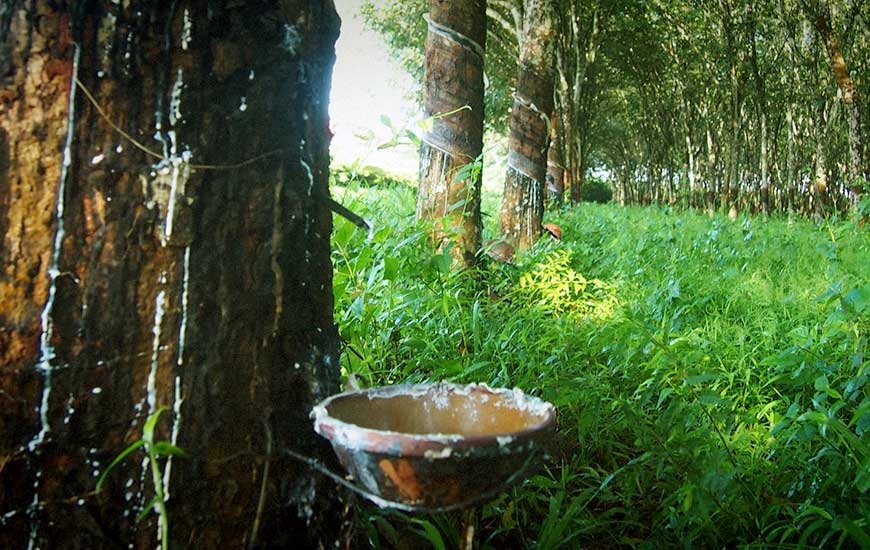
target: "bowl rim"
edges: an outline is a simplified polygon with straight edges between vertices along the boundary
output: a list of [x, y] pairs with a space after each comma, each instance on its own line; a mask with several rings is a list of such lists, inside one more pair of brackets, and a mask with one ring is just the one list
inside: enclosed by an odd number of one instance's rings
[[[433, 382], [435, 383], [389, 385], [342, 392], [328, 397], [313, 407], [309, 417], [313, 418], [315, 431], [335, 446], [350, 451], [363, 451], [395, 456], [423, 456], [434, 459], [450, 457], [454, 449], [463, 450], [494, 448], [503, 453], [518, 449], [540, 434], [544, 433], [554, 425], [557, 411], [552, 404], [537, 397], [524, 393], [521, 389], [493, 388], [484, 383], [459, 384], [448, 382]], [[460, 434], [438, 433], [419, 434], [368, 428], [330, 416], [328, 409], [330, 405], [339, 400], [364, 396], [371, 398], [386, 398], [398, 395], [428, 392], [433, 388], [443, 388], [451, 392], [484, 392], [495, 395], [512, 394], [514, 398], [541, 412], [544, 416], [543, 420], [527, 429], [503, 433], [465, 436]]]

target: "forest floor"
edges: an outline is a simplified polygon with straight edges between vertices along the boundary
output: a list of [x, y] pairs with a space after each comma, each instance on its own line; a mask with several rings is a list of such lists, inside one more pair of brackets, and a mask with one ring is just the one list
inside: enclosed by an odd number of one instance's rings
[[[870, 406], [867, 353], [870, 324], [870, 239], [866, 229], [847, 221], [813, 221], [783, 218], [738, 218], [653, 207], [631, 208], [586, 203], [547, 213], [545, 221], [557, 223], [564, 231], [561, 243], [545, 236], [532, 252], [518, 256], [513, 266], [487, 261], [474, 270], [452, 271], [448, 255], [432, 254], [423, 227], [414, 222], [414, 189], [401, 183], [370, 186], [346, 176], [333, 183], [333, 197], [375, 223], [372, 238], [337, 216], [333, 238], [336, 314], [343, 342], [342, 365], [366, 386], [440, 380], [517, 387], [554, 403], [560, 416], [551, 460], [537, 474], [476, 512], [477, 541], [481, 548], [742, 547], [763, 548], [870, 547]], [[366, 507], [360, 526], [373, 547], [402, 547], [411, 535], [436, 548], [457, 548], [461, 522], [458, 515], [411, 516]], [[485, 238], [493, 238], [499, 197], [484, 196]]]

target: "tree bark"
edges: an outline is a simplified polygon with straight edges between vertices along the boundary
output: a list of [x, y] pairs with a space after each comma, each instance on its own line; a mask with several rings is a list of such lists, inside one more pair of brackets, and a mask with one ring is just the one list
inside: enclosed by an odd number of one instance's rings
[[453, 241], [451, 252], [457, 265], [469, 265], [474, 263], [480, 244], [481, 225], [480, 204], [481, 171], [468, 166], [479, 160], [482, 152], [484, 109], [483, 94], [483, 70], [486, 33], [486, 0], [463, 2], [452, 0], [429, 0], [428, 31], [425, 48], [424, 117], [435, 117], [431, 129], [425, 133], [421, 147], [420, 174], [416, 212], [417, 219], [435, 222], [433, 241], [439, 250]]
[[580, 193], [585, 173], [585, 159], [591, 144], [591, 122], [598, 106], [595, 101], [597, 83], [595, 75], [597, 68], [598, 51], [601, 43], [602, 29], [608, 23], [608, 14], [604, 13], [600, 2], [595, 2], [590, 6], [591, 14], [584, 13], [584, 7], [573, 1], [559, 3], [554, 15], [557, 30], [555, 46], [555, 67], [559, 80], [557, 100], [562, 130], [566, 192], [570, 201], [578, 203], [581, 199]]
[[741, 100], [741, 86], [738, 74], [738, 63], [737, 54], [733, 31], [733, 15], [730, 0], [719, 0], [722, 30], [729, 64], [730, 95], [730, 133], [729, 154], [727, 159], [726, 178], [726, 183], [724, 191], [721, 196], [721, 208], [726, 210], [736, 202], [739, 182], [738, 173], [739, 127], [739, 116]]
[[547, 162], [547, 173], [546, 177], [547, 185], [547, 192], [546, 194], [549, 204], [558, 206], [562, 203], [565, 188], [564, 183], [564, 176], [565, 172], [562, 160], [561, 148], [563, 141], [560, 135], [559, 123], [559, 117], [556, 111], [554, 110], [550, 120], [550, 144], [548, 149]]
[[160, 531], [154, 513], [137, 523], [135, 517], [154, 495], [149, 466], [139, 451], [120, 464], [99, 496], [92, 495], [97, 477], [123, 449], [140, 438], [145, 419], [166, 406], [155, 436], [186, 449], [190, 458], [162, 461], [172, 548], [313, 545], [336, 541], [340, 507], [306, 468], [286, 457], [285, 449], [316, 456], [331, 456], [310, 428], [310, 405], [338, 389], [338, 335], [333, 324], [329, 240], [327, 99], [339, 22], [331, 2], [238, 3], [195, 0], [173, 2], [73, 3], [69, 10], [41, 0], [7, 4], [8, 24], [0, 24], [0, 49], [12, 55], [0, 60], [0, 258], [4, 271], [0, 293], [0, 547], [154, 548]]
[[826, 49], [831, 70], [841, 93], [841, 99], [846, 111], [846, 116], [848, 123], [849, 160], [848, 165], [849, 184], [855, 194], [860, 194], [861, 188], [858, 182], [863, 178], [870, 176], [864, 164], [863, 155], [864, 142], [862, 134], [861, 121], [861, 107], [858, 91], [851, 76], [849, 68], [841, 51], [838, 38], [831, 26], [830, 17], [827, 6], [820, 6], [813, 15], [815, 27]]
[[550, 115], [553, 110], [553, 79], [548, 45], [553, 33], [550, 0], [525, 0], [525, 13], [517, 82], [511, 114], [508, 164], [499, 222], [499, 234], [517, 249], [530, 249], [541, 236], [544, 205], [544, 188], [547, 171], [547, 154], [550, 132]]
[[760, 196], [762, 210], [765, 215], [770, 214], [770, 185], [768, 171], [768, 130], [767, 125], [768, 113], [767, 87], [760, 68], [756, 34], [756, 15], [750, 11], [748, 30], [750, 45], [750, 59], [757, 97], [757, 114], [760, 121], [759, 148]]

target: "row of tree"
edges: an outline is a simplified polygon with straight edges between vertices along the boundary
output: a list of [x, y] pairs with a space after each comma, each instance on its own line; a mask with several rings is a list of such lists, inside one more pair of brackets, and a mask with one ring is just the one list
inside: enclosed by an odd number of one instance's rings
[[[434, 239], [439, 248], [452, 242], [452, 254], [459, 264], [469, 265], [474, 262], [480, 247], [481, 224], [480, 195], [484, 124], [484, 71], [487, 37], [487, 10], [485, 0], [462, 2], [432, 0], [423, 18], [427, 25], [423, 82], [424, 115], [434, 121], [422, 138], [420, 180], [417, 199], [417, 217], [436, 223]], [[528, 248], [541, 236], [544, 205], [544, 191], [553, 106], [553, 84], [551, 54], [548, 44], [552, 36], [552, 6], [549, 2], [528, 1], [515, 36], [518, 56], [510, 119], [509, 149], [503, 202], [499, 219], [499, 233], [511, 247]]]
[[869, 173], [865, 149], [868, 122], [862, 118], [861, 102], [867, 83], [859, 77], [870, 69], [870, 11], [866, 2], [836, 2], [825, 0], [774, 0], [755, 2], [728, 0], [704, 4], [658, 0], [646, 3], [631, 21], [603, 12], [603, 26], [630, 48], [602, 40], [602, 63], [593, 69], [595, 82], [586, 82], [587, 92], [598, 96], [590, 115], [596, 124], [593, 157], [613, 172], [617, 197], [623, 202], [680, 202], [694, 206], [739, 208], [754, 211], [791, 211], [816, 212], [827, 206], [842, 210], [851, 206]]
[[[361, 11], [369, 24], [384, 34], [396, 54], [421, 78], [425, 113], [432, 116], [468, 105], [473, 109], [456, 117], [482, 119], [481, 105], [487, 110], [485, 124], [498, 131], [511, 133], [508, 166], [499, 233], [514, 246], [527, 247], [540, 233], [541, 192], [546, 180], [552, 196], [579, 200], [585, 180], [594, 171], [608, 175], [619, 203], [662, 203], [763, 212], [796, 211], [806, 214], [848, 209], [862, 191], [870, 170], [865, 150], [868, 125], [860, 98], [866, 97], [870, 64], [870, 3], [857, 0], [722, 0], [702, 3], [685, 0], [496, 0], [472, 3], [405, 0], [380, 8], [368, 3]], [[445, 68], [453, 56], [430, 57], [430, 44], [447, 36], [450, 26], [437, 18], [461, 3], [462, 21], [476, 21], [474, 40], [488, 78], [484, 99], [458, 98], [448, 105], [430, 101], [450, 84]], [[541, 176], [539, 156], [543, 132], [550, 132], [549, 177]], [[475, 203], [473, 192], [468, 198], [454, 194], [442, 213], [461, 202], [464, 215]], [[473, 51], [460, 45], [455, 53], [458, 57]], [[425, 39], [426, 55], [423, 64], [418, 54]], [[469, 227], [465, 233], [473, 242], [475, 232]], [[479, 149], [465, 152], [472, 161]], [[448, 134], [440, 133], [442, 150]], [[424, 145], [423, 164], [430, 162]]]

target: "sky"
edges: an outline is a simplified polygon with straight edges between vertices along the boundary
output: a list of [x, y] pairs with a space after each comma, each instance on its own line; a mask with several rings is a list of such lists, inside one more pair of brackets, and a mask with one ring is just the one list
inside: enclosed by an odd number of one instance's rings
[[391, 58], [386, 44], [378, 34], [365, 28], [362, 20], [357, 14], [362, 0], [335, 0], [335, 5], [342, 22], [340, 35], [336, 44], [336, 63], [334, 67], [330, 103], [331, 128], [334, 134], [331, 149], [334, 165], [349, 165], [356, 161], [362, 166], [377, 166], [390, 173], [416, 179], [418, 158], [416, 147], [407, 146], [378, 150], [378, 146], [391, 141], [392, 131], [380, 121], [385, 114], [397, 128], [421, 117], [418, 107], [409, 99], [413, 85], [411, 77], [403, 72], [398, 62]]

